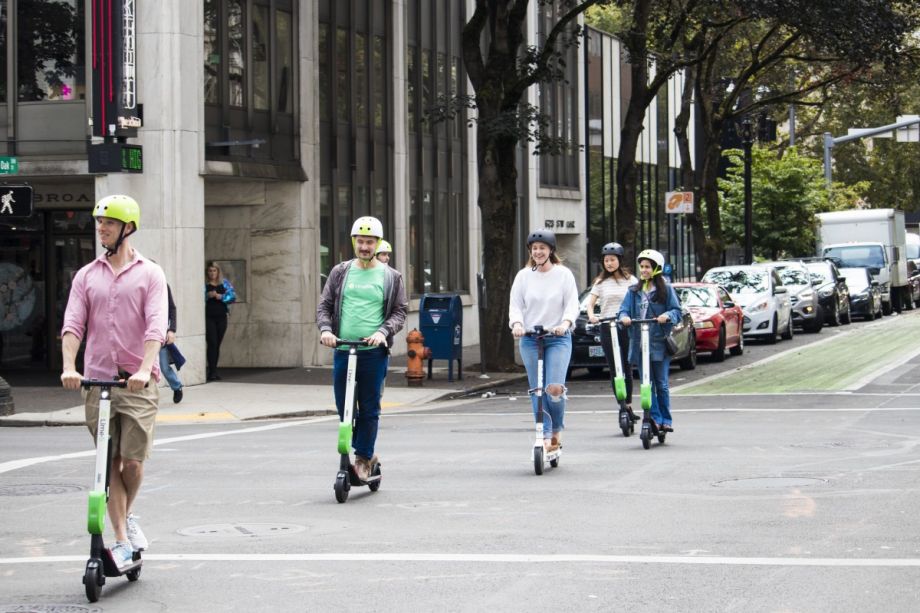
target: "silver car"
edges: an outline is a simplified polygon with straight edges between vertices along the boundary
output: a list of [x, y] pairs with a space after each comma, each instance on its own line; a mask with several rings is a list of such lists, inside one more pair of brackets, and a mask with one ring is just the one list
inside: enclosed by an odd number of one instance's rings
[[803, 262], [795, 260], [783, 260], [785, 261], [759, 262], [755, 265], [772, 268], [779, 273], [782, 283], [789, 291], [792, 310], [793, 324], [807, 332], [816, 333], [820, 332], [824, 324], [824, 314], [820, 304], [820, 297], [808, 268]]

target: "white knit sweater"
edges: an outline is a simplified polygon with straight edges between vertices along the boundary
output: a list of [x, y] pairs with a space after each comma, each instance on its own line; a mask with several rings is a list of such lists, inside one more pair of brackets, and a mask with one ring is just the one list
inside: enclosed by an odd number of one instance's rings
[[517, 273], [511, 289], [509, 312], [509, 324], [511, 328], [516, 323], [521, 323], [526, 330], [533, 330], [534, 326], [540, 325], [549, 330], [559, 325], [566, 319], [573, 325], [579, 313], [578, 292], [574, 276], [567, 267], [556, 264], [547, 272], [533, 271], [529, 266], [522, 269]]

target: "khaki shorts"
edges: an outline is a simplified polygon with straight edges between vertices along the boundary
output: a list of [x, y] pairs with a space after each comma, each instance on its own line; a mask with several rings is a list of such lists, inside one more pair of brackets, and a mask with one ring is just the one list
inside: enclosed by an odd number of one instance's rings
[[[126, 389], [118, 388], [111, 388], [111, 415], [109, 433], [113, 446], [113, 456], [120, 456], [125, 459], [143, 461], [149, 457], [153, 442], [156, 416], [159, 402], [159, 390], [155, 382], [151, 381], [149, 385], [138, 392], [130, 392]], [[83, 390], [86, 424], [95, 440], [98, 421], [99, 400], [101, 391], [100, 387], [93, 387], [88, 390]]]

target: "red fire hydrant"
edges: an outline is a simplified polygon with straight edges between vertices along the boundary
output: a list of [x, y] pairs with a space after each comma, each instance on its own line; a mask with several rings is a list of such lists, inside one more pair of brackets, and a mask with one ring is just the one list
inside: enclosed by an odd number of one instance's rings
[[431, 354], [430, 348], [424, 346], [424, 336], [416, 329], [414, 329], [407, 334], [407, 343], [408, 349], [407, 354], [408, 358], [406, 375], [408, 386], [422, 386], [424, 377], [424, 360], [429, 358]]

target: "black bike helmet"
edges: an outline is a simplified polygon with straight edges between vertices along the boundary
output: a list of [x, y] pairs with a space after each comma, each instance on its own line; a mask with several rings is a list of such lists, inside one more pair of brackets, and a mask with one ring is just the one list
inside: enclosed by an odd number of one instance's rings
[[554, 232], [544, 229], [533, 230], [528, 236], [527, 243], [528, 250], [534, 242], [541, 242], [546, 244], [550, 247], [551, 251], [556, 251], [556, 238]]
[[616, 256], [622, 260], [624, 256], [625, 251], [623, 246], [616, 242], [606, 243], [602, 248], [602, 256], [612, 255]]

